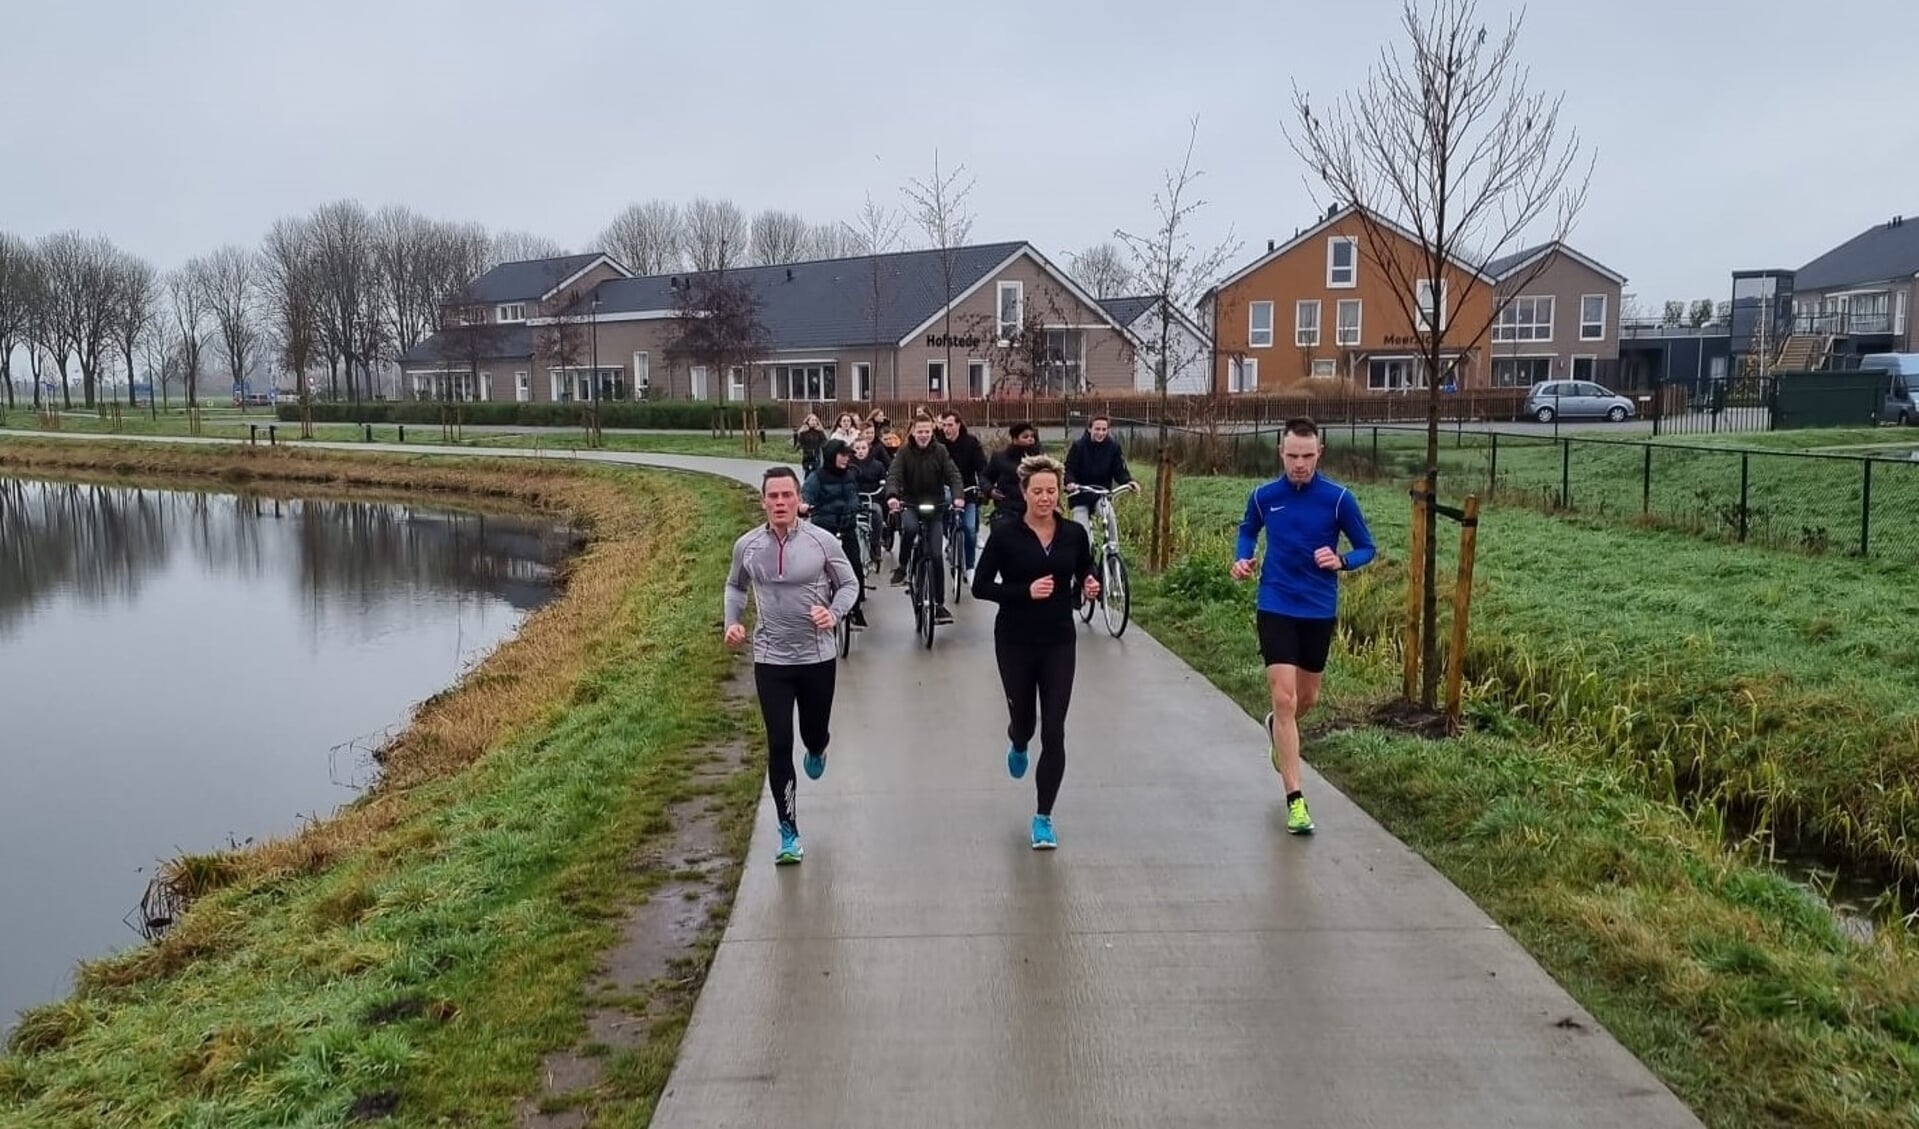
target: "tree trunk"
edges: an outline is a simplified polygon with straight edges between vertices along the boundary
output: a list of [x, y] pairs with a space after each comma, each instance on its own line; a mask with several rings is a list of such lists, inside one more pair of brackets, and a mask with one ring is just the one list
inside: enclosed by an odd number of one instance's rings
[[[1428, 366], [1426, 470], [1427, 488], [1435, 503], [1423, 507], [1424, 543], [1423, 559], [1419, 563], [1422, 575], [1420, 705], [1426, 709], [1435, 709], [1438, 685], [1436, 623], [1437, 602], [1436, 591], [1437, 502], [1440, 480], [1438, 462], [1440, 359], [1443, 342], [1435, 331]], [[1439, 325], [1436, 310], [1433, 325]]]

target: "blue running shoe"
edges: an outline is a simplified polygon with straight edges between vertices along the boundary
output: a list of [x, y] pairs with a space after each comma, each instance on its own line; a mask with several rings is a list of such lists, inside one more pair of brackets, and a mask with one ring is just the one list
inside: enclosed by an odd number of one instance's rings
[[1013, 779], [1021, 779], [1025, 775], [1028, 765], [1028, 754], [1027, 750], [1008, 745], [1007, 757], [1007, 768]]
[[781, 844], [775, 859], [776, 865], [798, 864], [803, 858], [803, 851], [797, 830], [790, 825], [782, 823], [780, 827]]
[[1032, 849], [1037, 850], [1054, 850], [1058, 845], [1053, 829], [1051, 817], [1046, 815], [1034, 815], [1032, 823]]
[[822, 754], [808, 751], [803, 759], [803, 768], [809, 778], [818, 781], [823, 775], [825, 768], [825, 762]]

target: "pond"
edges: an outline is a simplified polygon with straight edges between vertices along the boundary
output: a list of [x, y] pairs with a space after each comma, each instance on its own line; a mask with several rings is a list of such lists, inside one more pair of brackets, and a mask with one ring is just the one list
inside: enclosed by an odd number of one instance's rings
[[19, 1009], [67, 995], [75, 963], [140, 942], [133, 911], [159, 861], [286, 833], [352, 799], [372, 778], [371, 750], [406, 723], [411, 707], [448, 685], [554, 595], [554, 573], [574, 544], [571, 532], [547, 520], [376, 501], [292, 499], [0, 478], [0, 1033], [14, 1026]]

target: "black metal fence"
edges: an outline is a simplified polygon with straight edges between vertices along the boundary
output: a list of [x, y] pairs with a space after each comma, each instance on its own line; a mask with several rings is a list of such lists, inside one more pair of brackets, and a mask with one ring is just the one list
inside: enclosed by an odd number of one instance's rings
[[[1734, 448], [1571, 435], [1550, 436], [1467, 430], [1444, 435], [1439, 459], [1442, 494], [1456, 497], [1473, 491], [1485, 498], [1529, 504], [1553, 512], [1574, 512], [1689, 532], [1714, 539], [1815, 553], [1835, 553], [1919, 563], [1919, 438], [1908, 451], [1853, 454]], [[1332, 429], [1327, 435], [1329, 471], [1370, 479], [1405, 481], [1417, 477], [1425, 465], [1424, 434], [1389, 428]]]

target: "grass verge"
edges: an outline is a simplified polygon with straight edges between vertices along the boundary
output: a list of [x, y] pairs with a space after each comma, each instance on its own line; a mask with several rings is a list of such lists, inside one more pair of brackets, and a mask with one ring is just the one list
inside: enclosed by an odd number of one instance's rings
[[[516, 499], [584, 523], [592, 540], [567, 571], [564, 593], [451, 689], [423, 704], [408, 731], [386, 751], [381, 783], [357, 803], [282, 839], [191, 868], [210, 888], [161, 942], [83, 967], [75, 996], [25, 1015], [0, 1062], [0, 1120], [22, 1126], [337, 1124], [351, 1116], [386, 1116], [393, 1124], [511, 1125], [515, 1101], [533, 1091], [541, 1056], [581, 1038], [588, 971], [615, 934], [617, 911], [670, 877], [634, 861], [671, 826], [669, 808], [708, 793], [733, 847], [745, 836], [756, 791], [747, 775], [698, 777], [699, 750], [734, 735], [738, 723], [721, 700], [729, 659], [712, 641], [712, 594], [722, 582], [729, 542], [747, 517], [738, 490], [699, 478], [544, 464], [500, 469], [493, 464], [303, 453], [0, 442], [0, 470], [240, 483], [297, 483]], [[626, 1110], [649, 1110], [663, 1071], [613, 1071], [593, 1099]], [[690, 994], [658, 1016], [636, 1062], [671, 1062]]]
[[[1793, 818], [1863, 852], [1905, 846], [1906, 838], [1860, 835], [1855, 818], [1891, 831], [1913, 827], [1909, 788], [1893, 770], [1912, 761], [1911, 707], [1891, 705], [1913, 682], [1885, 663], [1833, 662], [1852, 649], [1911, 645], [1857, 590], [1888, 597], [1905, 577], [1864, 562], [1820, 562], [1705, 544], [1682, 536], [1583, 527], [1521, 510], [1496, 510], [1482, 527], [1471, 662], [1473, 733], [1436, 743], [1372, 726], [1373, 708], [1397, 695], [1398, 650], [1389, 640], [1402, 610], [1407, 507], [1397, 488], [1358, 488], [1385, 553], [1375, 566], [1348, 578], [1327, 704], [1306, 752], [1314, 766], [1475, 899], [1711, 1126], [1912, 1125], [1919, 1116], [1919, 948], [1904, 929], [1883, 926], [1867, 941], [1852, 937], [1815, 893], [1767, 866], [1761, 845], [1728, 832], [1728, 812], [1741, 796], [1761, 803], [1768, 828]], [[1267, 708], [1245, 589], [1225, 577], [1234, 527], [1252, 480], [1186, 478], [1177, 483], [1176, 531], [1184, 559], [1164, 577], [1141, 577], [1134, 608], [1143, 625], [1255, 715]], [[1698, 786], [1688, 803], [1680, 766], [1690, 766]]]

